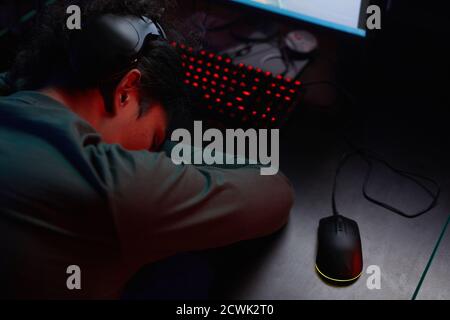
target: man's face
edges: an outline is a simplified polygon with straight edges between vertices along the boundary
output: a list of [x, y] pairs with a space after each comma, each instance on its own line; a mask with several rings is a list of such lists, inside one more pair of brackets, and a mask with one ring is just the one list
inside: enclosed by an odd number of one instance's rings
[[101, 124], [97, 129], [101, 134], [105, 142], [113, 144], [116, 143], [121, 145], [128, 150], [149, 150], [154, 151], [159, 149], [165, 139], [168, 123], [168, 119], [167, 114], [162, 105], [156, 101], [149, 103], [147, 110], [143, 115], [139, 116], [141, 99], [140, 98], [141, 92], [138, 84], [140, 79], [140, 74], [138, 70], [134, 70], [127, 74], [117, 88], [114, 95], [114, 113], [105, 113], [102, 119]]
[[142, 150], [144, 149], [154, 151], [160, 148], [165, 139], [167, 128], [167, 116], [164, 108], [160, 105], [153, 106], [150, 106], [150, 110], [142, 116], [137, 118], [131, 119], [128, 125], [123, 128], [124, 133], [123, 138], [121, 143], [123, 147], [129, 150]]
[[106, 130], [100, 130], [104, 140], [108, 143], [117, 143], [121, 145], [126, 149], [131, 150], [147, 150], [154, 151], [159, 149], [165, 139], [167, 128], [167, 115], [163, 107], [159, 104], [152, 105], [146, 113], [138, 118], [139, 110], [139, 103], [133, 106], [128, 103], [127, 107], [119, 111], [111, 121]]

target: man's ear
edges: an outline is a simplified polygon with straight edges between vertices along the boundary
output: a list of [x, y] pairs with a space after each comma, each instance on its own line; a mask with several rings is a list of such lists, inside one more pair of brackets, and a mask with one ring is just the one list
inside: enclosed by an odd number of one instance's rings
[[114, 113], [117, 113], [122, 107], [126, 106], [131, 99], [139, 99], [138, 95], [141, 77], [141, 72], [137, 69], [133, 69], [127, 73], [122, 79], [117, 86], [114, 95]]

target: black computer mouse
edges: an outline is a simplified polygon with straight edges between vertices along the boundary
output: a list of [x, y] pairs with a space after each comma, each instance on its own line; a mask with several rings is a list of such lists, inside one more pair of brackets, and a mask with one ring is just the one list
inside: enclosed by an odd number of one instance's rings
[[321, 219], [319, 224], [318, 237], [318, 245], [316, 261], [316, 268], [319, 274], [327, 280], [339, 285], [343, 285], [352, 283], [358, 279], [362, 272], [363, 264], [362, 249], [360, 235], [358, 226], [356, 222], [340, 215], [333, 215], [333, 216]]

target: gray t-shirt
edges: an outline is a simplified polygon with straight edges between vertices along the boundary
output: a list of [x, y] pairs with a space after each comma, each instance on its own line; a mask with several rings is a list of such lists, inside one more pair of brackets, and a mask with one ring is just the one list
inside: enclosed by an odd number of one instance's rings
[[[293, 202], [293, 193], [289, 181], [280, 174], [273, 176], [261, 176], [258, 168], [247, 167], [236, 169], [175, 165], [164, 152], [128, 151], [119, 146], [103, 143], [99, 134], [85, 121], [60, 103], [41, 93], [32, 91], [22, 91], [0, 99], [0, 296], [11, 298], [118, 298], [121, 289], [130, 277], [144, 265], [176, 253], [222, 246], [238, 241], [265, 235], [274, 231], [285, 223]], [[81, 268], [81, 290], [68, 290], [66, 283], [68, 278], [67, 269], [71, 264]]]

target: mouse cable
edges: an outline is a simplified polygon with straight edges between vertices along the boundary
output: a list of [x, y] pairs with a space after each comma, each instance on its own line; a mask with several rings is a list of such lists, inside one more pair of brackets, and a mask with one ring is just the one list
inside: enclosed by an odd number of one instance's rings
[[[364, 198], [370, 202], [375, 204], [401, 216], [407, 218], [416, 218], [428, 212], [436, 206], [440, 193], [440, 187], [438, 183], [432, 179], [418, 174], [398, 169], [394, 167], [386, 161], [366, 151], [360, 150], [355, 151], [344, 154], [338, 165], [334, 178], [332, 193], [332, 209], [334, 215], [339, 215], [336, 202], [336, 194], [338, 178], [339, 175], [345, 165], [350, 158], [357, 156], [361, 157], [367, 163], [367, 169], [363, 184], [362, 191]], [[431, 198], [431, 202], [423, 209], [415, 213], [407, 213], [387, 203], [378, 200], [369, 194], [368, 189], [373, 170], [374, 162], [377, 162], [382, 164], [392, 171], [405, 178], [415, 183], [427, 193]], [[422, 181], [427, 181], [435, 186], [435, 191], [432, 190], [425, 185]]]
[[[436, 206], [441, 190], [440, 185], [434, 180], [428, 177], [419, 174], [406, 171], [396, 168], [373, 152], [355, 145], [349, 138], [344, 135], [343, 140], [355, 151], [344, 154], [339, 163], [334, 177], [332, 193], [332, 209], [334, 215], [339, 215], [336, 202], [336, 193], [338, 177], [343, 168], [349, 159], [358, 156], [365, 161], [367, 165], [367, 169], [362, 188], [362, 192], [365, 199], [374, 204], [399, 215], [406, 218], [416, 218], [430, 211]], [[378, 162], [400, 176], [405, 178], [415, 183], [427, 193], [431, 198], [431, 202], [423, 209], [413, 214], [409, 214], [387, 203], [378, 200], [369, 194], [368, 189], [369, 183], [372, 175], [374, 162]], [[355, 98], [345, 89], [332, 81], [324, 80], [304, 82], [303, 87], [326, 85], [333, 87], [348, 100], [348, 102], [354, 106], [357, 106]], [[422, 182], [426, 181], [435, 186], [434, 191], [429, 188]]]

